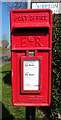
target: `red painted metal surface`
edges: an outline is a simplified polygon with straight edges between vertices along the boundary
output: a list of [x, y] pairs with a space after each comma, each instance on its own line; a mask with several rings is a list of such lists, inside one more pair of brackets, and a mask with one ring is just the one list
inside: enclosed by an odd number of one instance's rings
[[[49, 106], [51, 103], [51, 70], [52, 52], [52, 11], [49, 9], [26, 9], [24, 10], [11, 10], [10, 15], [10, 21], [11, 39], [11, 46], [12, 66], [12, 102], [14, 106]], [[23, 89], [24, 79], [24, 60], [39, 60], [39, 90], [25, 90]], [[33, 51], [34, 55], [32, 56], [29, 55], [29, 51], [30, 52]]]

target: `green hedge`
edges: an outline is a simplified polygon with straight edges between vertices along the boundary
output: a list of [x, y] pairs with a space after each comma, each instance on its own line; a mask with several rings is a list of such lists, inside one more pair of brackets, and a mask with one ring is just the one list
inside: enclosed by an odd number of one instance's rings
[[46, 107], [42, 108], [43, 111], [45, 115], [44, 118], [45, 116], [45, 120], [58, 120], [58, 113], [61, 114], [61, 14], [53, 14], [53, 23], [52, 38], [52, 53], [53, 57], [52, 62], [52, 103], [50, 107]]
[[53, 65], [52, 69], [53, 67], [52, 80], [52, 84], [53, 88], [52, 91], [53, 95], [52, 93], [53, 97], [52, 102], [53, 106], [52, 104], [52, 109], [54, 114], [59, 113], [61, 112], [61, 14], [56, 15], [55, 13], [53, 16], [53, 44], [52, 42], [53, 48]]

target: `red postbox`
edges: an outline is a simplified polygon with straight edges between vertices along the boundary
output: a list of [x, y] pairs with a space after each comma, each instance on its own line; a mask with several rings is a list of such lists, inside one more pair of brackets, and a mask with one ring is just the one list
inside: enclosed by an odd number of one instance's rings
[[52, 51], [52, 13], [50, 9], [26, 9], [24, 10], [11, 10], [10, 15], [10, 21], [11, 39], [11, 47], [12, 65], [12, 102], [14, 106], [49, 106], [51, 102], [51, 69]]

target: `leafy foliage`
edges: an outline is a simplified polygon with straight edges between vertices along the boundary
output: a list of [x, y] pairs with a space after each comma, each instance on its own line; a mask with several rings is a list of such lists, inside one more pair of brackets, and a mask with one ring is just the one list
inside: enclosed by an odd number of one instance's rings
[[10, 43], [6, 40], [2, 40], [2, 48], [7, 48], [9, 44]]
[[43, 111], [44, 115], [44, 119], [47, 120], [59, 120], [58, 115], [59, 114], [61, 114], [61, 14], [53, 14], [53, 22], [52, 37], [52, 53], [53, 57], [52, 62], [52, 104], [48, 107], [44, 107], [40, 108], [39, 106], [39, 110], [40, 109]]
[[61, 112], [60, 109], [61, 111], [61, 21], [60, 17], [61, 19], [61, 14], [56, 15], [55, 13], [53, 16], [53, 74], [52, 75], [53, 81], [52, 86], [53, 84], [53, 90], [52, 88], [53, 94], [53, 98], [52, 102], [53, 106], [53, 110], [55, 110], [57, 112]]
[[50, 112], [49, 116], [49, 120], [51, 119], [52, 120], [58, 120], [58, 113], [60, 113], [61, 115], [61, 21], [60, 17], [61, 19], [61, 14], [56, 15], [55, 13], [53, 16], [53, 35], [52, 33], [53, 37], [52, 35], [53, 41], [52, 46], [53, 44], [53, 51], [52, 49], [53, 53], [52, 68], [53, 68], [52, 75], [52, 103], [49, 110]]

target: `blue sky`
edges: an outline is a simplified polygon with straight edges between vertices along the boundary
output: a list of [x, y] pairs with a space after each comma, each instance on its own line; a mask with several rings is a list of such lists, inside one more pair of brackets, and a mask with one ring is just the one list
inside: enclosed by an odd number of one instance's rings
[[[9, 10], [9, 7], [6, 4], [8, 4], [7, 2], [2, 2], [2, 35], [5, 36], [5, 37], [9, 42], [10, 43], [10, 10]], [[20, 9], [25, 9], [25, 3], [23, 2], [23, 4], [22, 3]], [[9, 2], [10, 7], [12, 7], [14, 3], [14, 2]], [[5, 3], [6, 3], [6, 4]], [[13, 8], [14, 9], [14, 8]], [[17, 8], [18, 9], [18, 8]]]
[[5, 35], [7, 39], [10, 43], [10, 11], [9, 11], [7, 6], [3, 3], [2, 4], [2, 34], [4, 37]]

